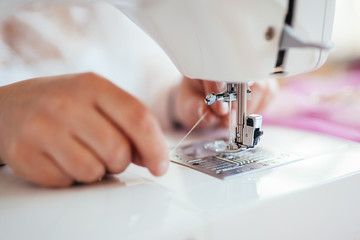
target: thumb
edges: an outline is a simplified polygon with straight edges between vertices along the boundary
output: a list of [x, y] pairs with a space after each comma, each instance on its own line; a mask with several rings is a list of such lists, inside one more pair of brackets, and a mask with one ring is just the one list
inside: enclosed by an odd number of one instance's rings
[[181, 123], [185, 127], [189, 129], [206, 113], [204, 120], [199, 124], [199, 127], [210, 127], [214, 126], [219, 123], [220, 120], [218, 116], [205, 104], [204, 99], [203, 92], [195, 91], [191, 84], [186, 81], [198, 81], [189, 79], [182, 82], [178, 89], [178, 93], [176, 97], [175, 104], [174, 103], [176, 117]]

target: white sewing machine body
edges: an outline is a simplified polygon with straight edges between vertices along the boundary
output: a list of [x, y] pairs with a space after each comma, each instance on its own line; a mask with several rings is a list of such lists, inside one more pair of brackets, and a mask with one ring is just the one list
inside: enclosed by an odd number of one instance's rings
[[[111, 0], [104, 0], [117, 7], [134, 22], [147, 33], [162, 47], [181, 73], [190, 78], [202, 79], [235, 83], [240, 82], [258, 81], [268, 77], [289, 76], [312, 71], [322, 66], [328, 56], [328, 49], [323, 49], [312, 47], [307, 43], [316, 43], [330, 47], [334, 12], [335, 0], [254, 0], [250, 1], [246, 0]], [[36, 2], [57, 3], [95, 2], [93, 0], [69, 0], [65, 1], [53, 0], [42, 1], [26, 0], [11, 0], [2, 2], [3, 7], [0, 16], [11, 13], [15, 8]], [[280, 53], [282, 37], [286, 25], [290, 26], [295, 34], [305, 42], [303, 46], [286, 46], [286, 53]]]
[[284, 25], [290, 26], [298, 36], [304, 39], [309, 43], [317, 43], [330, 45], [334, 13], [335, 0], [302, 0], [298, 1], [278, 0], [257, 0], [253, 1], [241, 0], [237, 1], [231, 0], [150, 0], [138, 0], [132, 1], [121, 0], [119, 1], [110, 1], [115, 4], [132, 20], [144, 30], [163, 48], [182, 74], [190, 78], [229, 82], [233, 83], [263, 80], [268, 77], [278, 77], [279, 68], [281, 68], [281, 76], [289, 76], [312, 71], [320, 67], [326, 61], [328, 50], [305, 46], [295, 48], [287, 46], [286, 53], [282, 57], [280, 51]]

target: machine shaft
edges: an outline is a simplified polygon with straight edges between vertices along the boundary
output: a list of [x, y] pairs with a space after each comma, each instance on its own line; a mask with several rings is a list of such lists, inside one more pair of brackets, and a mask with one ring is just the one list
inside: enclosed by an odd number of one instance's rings
[[[233, 138], [233, 131], [232, 114], [232, 98], [230, 97], [229, 96], [228, 107], [229, 114], [228, 133], [228, 144], [229, 148], [232, 146], [235, 141], [235, 138]], [[231, 93], [235, 94], [236, 88], [236, 84], [232, 83], [228, 83], [227, 85], [227, 89], [226, 90], [229, 94], [230, 95]], [[234, 101], [236, 100], [236, 96], [234, 100], [233, 98]]]
[[[255, 114], [247, 115], [247, 105], [248, 95], [252, 93], [248, 87], [248, 83], [228, 83], [226, 91], [217, 94], [213, 93], [208, 94], [204, 100], [207, 105], [210, 105], [216, 101], [228, 102], [229, 112], [229, 129], [228, 144], [226, 144], [226, 149], [223, 150], [223, 152], [237, 152], [252, 148], [256, 146], [263, 132], [261, 129], [262, 121], [262, 116]], [[231, 109], [233, 101], [236, 101], [236, 123], [234, 127], [231, 120]], [[235, 129], [235, 137], [233, 134]]]
[[236, 131], [235, 129], [236, 133], [235, 141], [238, 145], [243, 143], [243, 132], [245, 124], [246, 118], [246, 111], [247, 111], [246, 107], [247, 103], [247, 91], [248, 87], [247, 83], [237, 83], [236, 89], [237, 93], [237, 104]]

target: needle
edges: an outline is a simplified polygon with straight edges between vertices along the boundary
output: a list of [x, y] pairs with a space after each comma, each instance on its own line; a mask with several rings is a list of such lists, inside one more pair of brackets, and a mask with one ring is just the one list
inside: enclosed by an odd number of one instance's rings
[[231, 114], [232, 110], [231, 112], [232, 105], [231, 100], [230, 98], [228, 103], [229, 113], [229, 118], [228, 129], [229, 133], [228, 131], [229, 139], [229, 145], [232, 145], [232, 133], [231, 135], [232, 131], [232, 116]]

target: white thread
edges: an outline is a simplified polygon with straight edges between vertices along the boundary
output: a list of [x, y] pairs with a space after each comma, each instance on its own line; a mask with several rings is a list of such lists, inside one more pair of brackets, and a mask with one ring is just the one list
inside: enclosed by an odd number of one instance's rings
[[187, 137], [197, 126], [206, 116], [209, 112], [209, 110], [207, 110], [194, 125], [189, 131], [179, 142], [171, 151], [171, 153], [175, 152], [175, 151], [184, 141]]
[[230, 100], [229, 99], [228, 106], [229, 116], [229, 120], [228, 125], [229, 123], [228, 129], [229, 133], [228, 131], [229, 137], [229, 145], [233, 144], [232, 143], [232, 113], [231, 115], [232, 111], [232, 104]]

